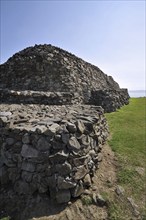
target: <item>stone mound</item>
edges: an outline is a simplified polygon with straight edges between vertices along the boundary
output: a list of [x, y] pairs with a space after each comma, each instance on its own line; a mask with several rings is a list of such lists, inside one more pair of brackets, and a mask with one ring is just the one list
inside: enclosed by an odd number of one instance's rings
[[88, 63], [77, 57], [59, 48], [48, 45], [35, 45], [37, 46], [27, 48], [14, 55], [5, 63], [0, 66], [1, 70], [0, 75], [0, 171], [0, 181], [1, 185], [0, 192], [0, 196], [2, 203], [0, 206], [1, 211], [0, 216], [4, 217], [6, 213], [12, 217], [19, 216], [19, 212], [14, 214], [13, 210], [7, 211], [6, 203], [12, 201], [14, 207], [15, 203], [12, 198], [25, 196], [26, 198], [34, 195], [45, 195], [59, 204], [66, 203], [82, 194], [88, 188], [92, 185], [92, 179], [102, 160], [102, 149], [108, 137], [108, 127], [104, 112], [110, 112], [115, 110], [125, 104], [128, 104], [129, 96], [126, 89], [120, 89], [119, 85], [114, 81], [112, 77], [105, 74], [97, 67]]
[[118, 83], [114, 81], [112, 77], [105, 74], [97, 67], [84, 61], [68, 52], [57, 47], [46, 45], [36, 45], [33, 47], [29, 47], [15, 54], [5, 63], [0, 66], [1, 70], [0, 77], [0, 92], [1, 102], [17, 103], [32, 103], [34, 104], [39, 103], [52, 105], [55, 104], [90, 104], [99, 105], [103, 107], [105, 111], [110, 112], [115, 110], [125, 104], [128, 104], [129, 97], [127, 89], [120, 89]]

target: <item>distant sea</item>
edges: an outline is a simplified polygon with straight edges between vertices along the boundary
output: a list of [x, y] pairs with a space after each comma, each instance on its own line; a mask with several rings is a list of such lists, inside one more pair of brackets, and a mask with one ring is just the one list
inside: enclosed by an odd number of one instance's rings
[[134, 97], [146, 97], [146, 90], [130, 90], [128, 91], [131, 98]]

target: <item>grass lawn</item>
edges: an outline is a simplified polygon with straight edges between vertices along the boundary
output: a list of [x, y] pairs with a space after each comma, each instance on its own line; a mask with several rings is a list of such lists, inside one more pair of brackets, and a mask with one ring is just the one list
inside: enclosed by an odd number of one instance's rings
[[[127, 195], [128, 196], [132, 197], [138, 206], [143, 220], [146, 219], [145, 208], [145, 193], [146, 189], [145, 185], [146, 179], [145, 173], [146, 161], [146, 98], [130, 98], [130, 104], [123, 107], [115, 112], [105, 114], [108, 121], [111, 136], [109, 142], [109, 144], [116, 155], [118, 159], [118, 168], [117, 170], [118, 184], [124, 187]], [[121, 207], [120, 202], [116, 201], [118, 202], [113, 204], [118, 207], [112, 207], [112, 211], [114, 214], [111, 220], [118, 219], [124, 219], [124, 214], [127, 220], [126, 214], [128, 210], [126, 212], [126, 205]], [[120, 211], [123, 216], [120, 218]], [[120, 209], [125, 208], [124, 212]], [[114, 211], [118, 212], [119, 208], [119, 213], [114, 213]], [[129, 217], [128, 219], [134, 219]]]

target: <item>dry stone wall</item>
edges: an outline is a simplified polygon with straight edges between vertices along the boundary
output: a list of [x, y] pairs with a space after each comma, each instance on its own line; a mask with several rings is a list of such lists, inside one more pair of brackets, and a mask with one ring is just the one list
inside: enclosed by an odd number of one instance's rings
[[1, 147], [0, 166], [0, 176], [2, 189], [9, 185], [13, 189], [15, 193], [22, 194], [32, 194], [36, 192], [41, 193], [49, 193], [51, 198], [55, 198], [58, 203], [62, 203], [70, 201], [71, 198], [77, 197], [83, 193], [84, 189], [91, 185], [91, 180], [102, 159], [102, 155], [101, 150], [108, 136], [108, 126], [101, 107], [91, 106], [68, 106], [22, 105], [1, 105], [0, 112], [0, 143]]
[[124, 105], [129, 103], [129, 97], [127, 89], [114, 90], [102, 89], [104, 90], [100, 90], [92, 91], [91, 93], [91, 97], [89, 101], [89, 103], [91, 103], [98, 106], [98, 105], [102, 106], [102, 107], [105, 111], [106, 112], [111, 112], [115, 111], [120, 108]]
[[[26, 95], [23, 94], [27, 91], [32, 94], [32, 98], [27, 96], [27, 100], [31, 103], [37, 103], [39, 98], [38, 97], [39, 95], [42, 104], [67, 104], [78, 103], [99, 105], [103, 107], [105, 111], [115, 111], [115, 106], [120, 106], [120, 107], [124, 104], [128, 104], [129, 97], [127, 89], [123, 94], [118, 84], [112, 77], [105, 74], [97, 67], [85, 61], [66, 51], [54, 46], [44, 44], [46, 45], [36, 45], [33, 47], [29, 47], [17, 53], [13, 56], [5, 63], [0, 66], [0, 78], [1, 102], [4, 102], [10, 98], [13, 102], [17, 103], [17, 98], [23, 102], [21, 103], [27, 103], [26, 99]], [[56, 93], [60, 94], [61, 99], [59, 99], [58, 95], [54, 95], [53, 99], [48, 95], [43, 95], [44, 92], [49, 93]], [[102, 94], [101, 93], [102, 90], [108, 90]], [[16, 91], [17, 95], [10, 91]], [[107, 96], [107, 94], [110, 90], [110, 95]], [[110, 104], [111, 99], [114, 104]], [[117, 95], [119, 98], [114, 99]], [[113, 99], [108, 97], [113, 96]], [[110, 105], [110, 108], [107, 106]], [[122, 98], [122, 102], [120, 101]]]
[[119, 85], [114, 81], [112, 77], [105, 74], [97, 67], [59, 48], [48, 45], [35, 45], [34, 47], [30, 47], [23, 50], [13, 56], [5, 63], [0, 66], [0, 162], [1, 198], [4, 198], [6, 192], [8, 199], [7, 187], [12, 190], [14, 194], [23, 195], [32, 195], [35, 193], [44, 193], [48, 195], [59, 203], [65, 203], [81, 195], [86, 188], [90, 187], [92, 178], [102, 159], [102, 149], [108, 136], [108, 126], [105, 118], [103, 112], [111, 112], [125, 104], [128, 104], [129, 96], [126, 89], [120, 89]]
[[24, 91], [20, 91], [4, 89], [0, 89], [0, 97], [1, 103], [14, 104], [12, 103], [18, 104], [22, 103], [23, 104], [36, 104], [55, 105], [61, 105], [79, 103], [83, 103], [83, 100], [79, 97], [77, 93], [65, 92], [53, 92], [35, 91], [26, 90]]

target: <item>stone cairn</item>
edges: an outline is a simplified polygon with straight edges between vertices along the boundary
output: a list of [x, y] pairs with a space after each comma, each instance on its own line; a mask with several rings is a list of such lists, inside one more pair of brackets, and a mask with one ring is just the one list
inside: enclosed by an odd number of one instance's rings
[[119, 85], [114, 81], [112, 77], [105, 74], [97, 67], [92, 65], [61, 49], [50, 45], [34, 45], [36, 46], [27, 48], [11, 57], [8, 61], [0, 66], [1, 69], [0, 76], [0, 172], [1, 188], [3, 193], [8, 185], [17, 195], [32, 195], [35, 193], [44, 193], [48, 194], [59, 203], [64, 203], [69, 202], [71, 198], [75, 198], [81, 195], [85, 189], [91, 186], [92, 182], [92, 178], [102, 159], [102, 154], [101, 150], [108, 136], [108, 128], [104, 113], [113, 111], [125, 104], [128, 104], [129, 96], [126, 89], [120, 89]]
[[0, 112], [0, 128], [1, 136], [0, 140], [1, 148], [0, 166], [1, 172], [1, 183], [3, 187], [8, 183], [12, 185], [15, 192], [19, 194], [33, 194], [34, 192], [43, 193], [50, 193], [51, 198], [55, 198], [58, 203], [64, 203], [70, 201], [71, 197], [75, 198], [79, 196], [83, 193], [85, 188], [91, 187], [91, 180], [102, 159], [101, 150], [108, 136], [108, 126], [101, 107], [91, 106], [56, 106], [20, 105], [10, 106], [3, 106], [3, 112]]
[[33, 47], [29, 47], [15, 54], [5, 63], [0, 66], [0, 98], [1, 102], [6, 103], [40, 104], [55, 105], [78, 104], [85, 104], [101, 106], [103, 107], [105, 112], [112, 112], [124, 105], [129, 103], [129, 95], [127, 89], [121, 89], [118, 84], [112, 77], [105, 74], [97, 67], [85, 61], [66, 51], [51, 45], [36, 45]]

